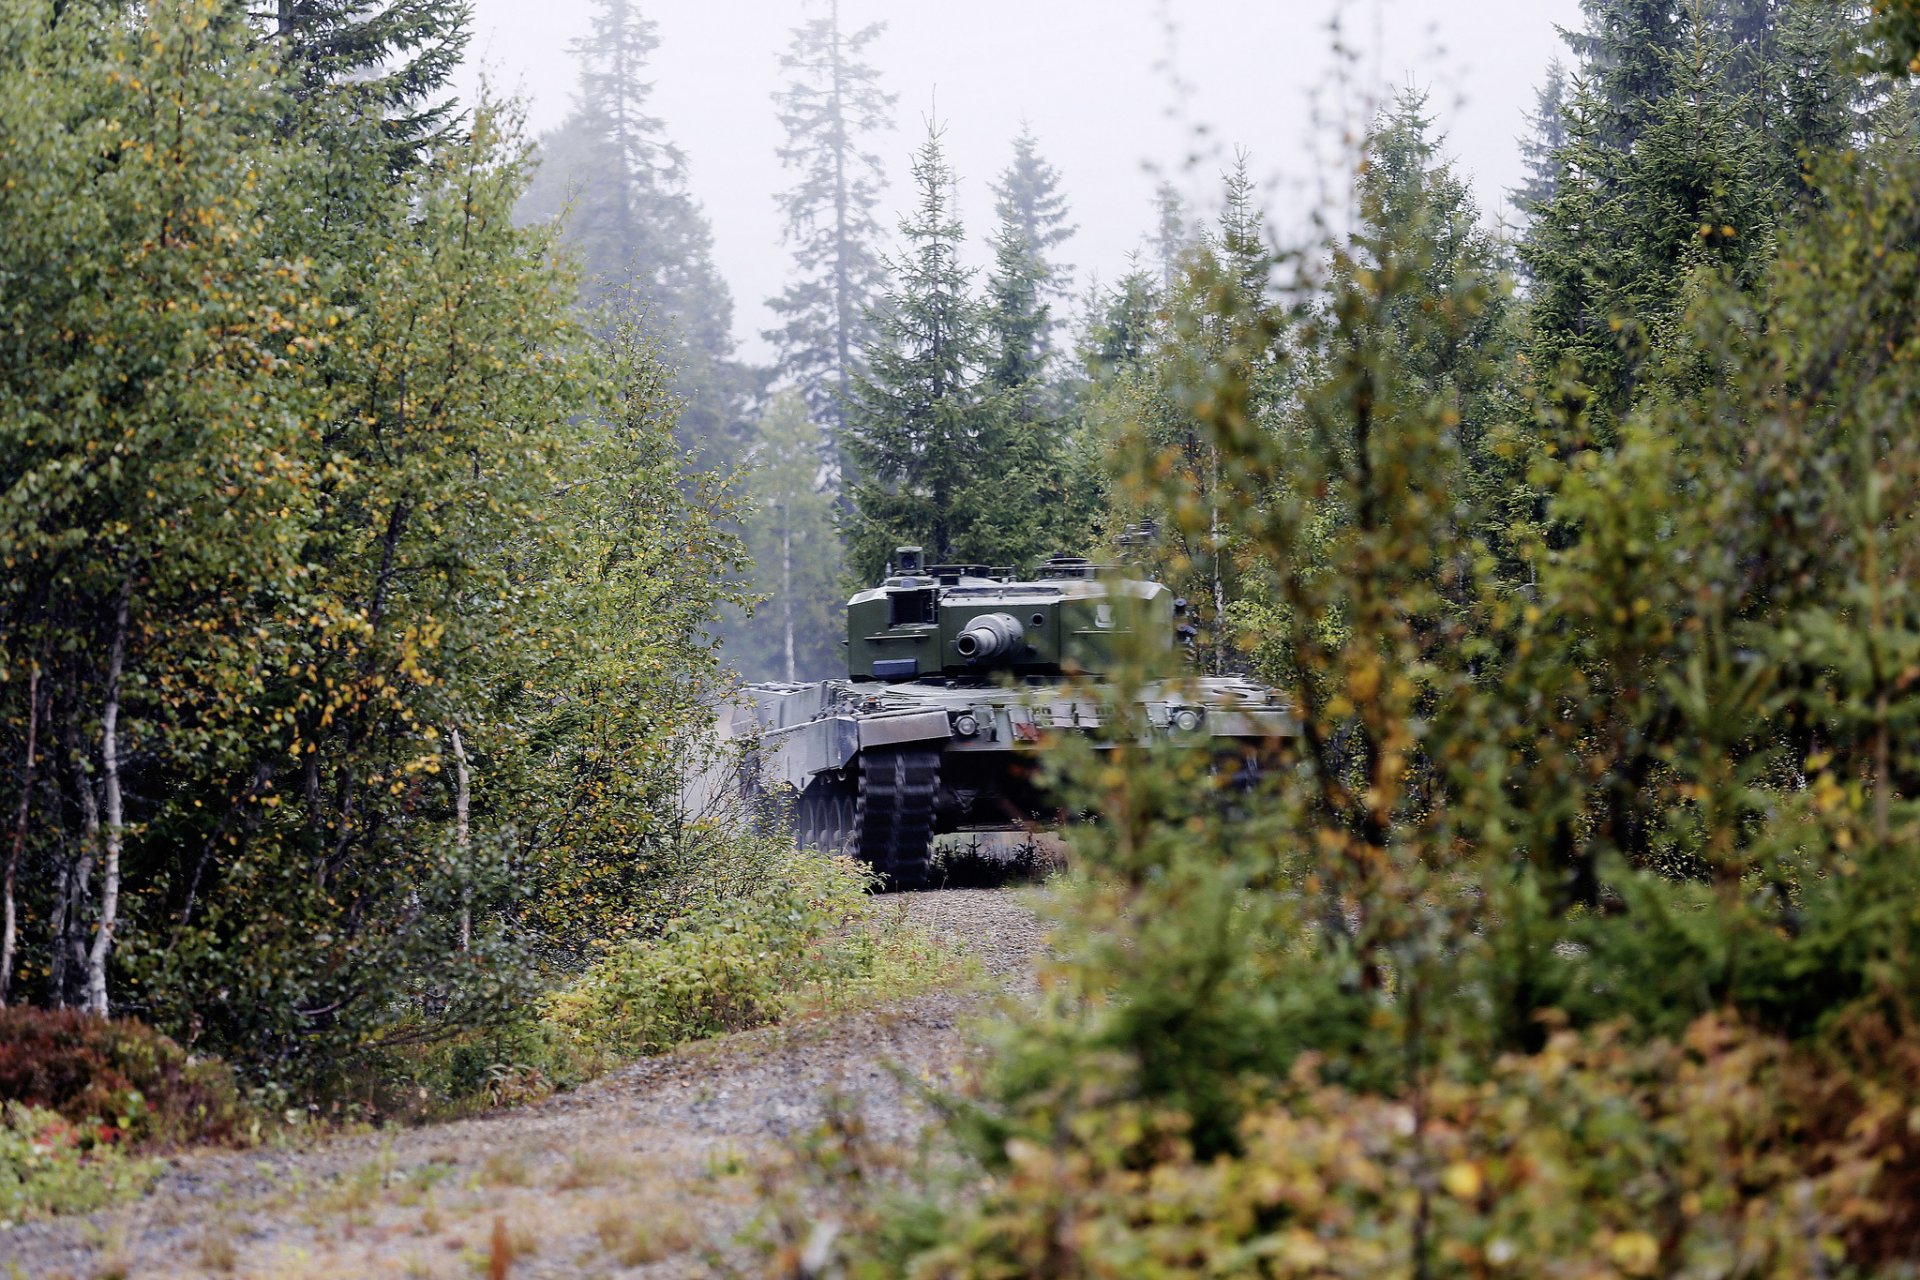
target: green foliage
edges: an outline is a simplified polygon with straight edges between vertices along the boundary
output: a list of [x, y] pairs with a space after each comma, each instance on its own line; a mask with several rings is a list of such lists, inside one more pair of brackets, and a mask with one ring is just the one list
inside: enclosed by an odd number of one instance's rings
[[856, 378], [865, 371], [866, 350], [876, 338], [871, 312], [884, 288], [886, 269], [880, 250], [881, 230], [874, 213], [886, 180], [881, 158], [870, 147], [874, 135], [891, 129], [896, 95], [885, 93], [867, 50], [886, 30], [882, 21], [849, 32], [841, 26], [838, 0], [831, 0], [827, 12], [796, 27], [780, 65], [791, 79], [773, 95], [786, 140], [778, 152], [783, 168], [796, 171], [795, 185], [780, 196], [786, 241], [793, 255], [794, 279], [770, 304], [781, 324], [764, 335], [780, 349], [778, 372], [796, 384], [823, 433], [823, 461], [837, 480], [845, 465], [843, 438]]
[[161, 1161], [130, 1157], [113, 1130], [74, 1124], [56, 1113], [7, 1100], [0, 1112], [0, 1228], [51, 1215], [89, 1212], [123, 1200], [138, 1198], [161, 1172]]
[[1552, 197], [1531, 203], [1523, 255], [1533, 292], [1531, 358], [1541, 380], [1562, 380], [1554, 394], [1591, 402], [1587, 426], [1593, 440], [1606, 445], [1652, 369], [1644, 367], [1653, 349], [1670, 349], [1696, 279], [1727, 271], [1752, 288], [1772, 255], [1774, 234], [1812, 194], [1803, 177], [1815, 157], [1849, 145], [1863, 121], [1857, 83], [1846, 74], [1855, 25], [1845, 6], [1783, 5], [1770, 0], [1588, 0], [1588, 26], [1570, 39], [1582, 59], [1560, 114], [1564, 140], [1553, 158]]
[[394, 164], [394, 120], [351, 93], [309, 95], [231, 6], [183, 0], [128, 13], [19, 0], [0, 11], [1, 342], [0, 549], [9, 569], [0, 603], [0, 732], [11, 773], [27, 783], [18, 877], [18, 996], [49, 1005], [135, 1010], [197, 1051], [219, 1051], [256, 1076], [307, 1080], [404, 1041], [450, 1037], [510, 1014], [518, 1000], [703, 877], [725, 882], [721, 815], [686, 813], [679, 783], [704, 749], [715, 666], [706, 629], [738, 558], [720, 481], [687, 480], [664, 358], [626, 327], [596, 344], [573, 321], [574, 286], [545, 233], [512, 225], [526, 170], [511, 119], [483, 105], [460, 136], [419, 135], [420, 163]]
[[1844, 1257], [1901, 1262], [1884, 1243], [1913, 1220], [1902, 1212], [1894, 1229], [1872, 1194], [1881, 1159], [1913, 1167], [1897, 1146], [1911, 1087], [1876, 1096], [1850, 1131], [1841, 1129], [1821, 1064], [1776, 1041], [1704, 1018], [1680, 1042], [1638, 1047], [1611, 1033], [1585, 1038], [1559, 1033], [1536, 1055], [1501, 1058], [1483, 1080], [1439, 1083], [1416, 1104], [1329, 1087], [1309, 1065], [1289, 1076], [1274, 1101], [1246, 1115], [1233, 1157], [1207, 1160], [1196, 1152], [1182, 1115], [1123, 1098], [1104, 1099], [1105, 1124], [1084, 1130], [1070, 1151], [1035, 1141], [1009, 1143], [1005, 1168], [980, 1207], [935, 1235], [931, 1248], [880, 1222], [862, 1223], [888, 1246], [856, 1260], [851, 1274], [899, 1274], [922, 1280], [999, 1276], [1463, 1277], [1573, 1274], [1606, 1277], [1740, 1273], [1787, 1277], [1858, 1274], [1835, 1266]]
[[878, 581], [896, 546], [924, 545], [930, 563], [1022, 564], [1043, 554], [1056, 513], [1047, 489], [1052, 478], [1048, 433], [1022, 428], [1012, 395], [990, 381], [983, 309], [972, 289], [972, 272], [959, 263], [964, 232], [954, 207], [954, 183], [937, 128], [932, 126], [914, 158], [917, 206], [900, 224], [905, 245], [885, 299], [874, 315], [877, 338], [866, 354], [869, 371], [856, 379], [845, 450], [854, 463], [853, 513], [848, 534], [848, 565], [856, 582]]
[[[1250, 644], [1270, 652], [1299, 722], [1250, 790], [1205, 754], [1144, 751], [1123, 722], [1071, 769], [1075, 805], [1103, 819], [1077, 842], [1083, 874], [1061, 906], [1073, 944], [1041, 1010], [1007, 1031], [978, 1094], [954, 1103], [976, 1199], [927, 1182], [909, 1239], [869, 1219], [842, 1255], [850, 1274], [1049, 1275], [1909, 1274], [1920, 1196], [1906, 1135], [1920, 1035], [1911, 1006], [1920, 887], [1913, 879], [1916, 529], [1902, 514], [1920, 467], [1902, 424], [1914, 413], [1920, 162], [1904, 136], [1820, 164], [1814, 201], [1768, 245], [1705, 244], [1681, 286], [1636, 267], [1622, 278], [1664, 299], [1636, 360], [1570, 397], [1557, 369], [1513, 362], [1506, 285], [1455, 184], [1427, 147], [1417, 103], [1383, 122], [1359, 176], [1357, 233], [1303, 253], [1287, 294], [1248, 287], [1262, 262], [1203, 253], [1157, 366], [1160, 412], [1133, 421], [1121, 494], [1136, 509], [1166, 511], [1179, 537], [1233, 550]], [[1649, 213], [1700, 173], [1675, 121], [1712, 104], [1701, 66], [1655, 59], [1685, 92], [1645, 105], [1624, 180]], [[1696, 198], [1736, 199], [1738, 165], [1692, 186]], [[1570, 136], [1602, 140], [1604, 118], [1575, 107]], [[1691, 119], [1736, 123], [1729, 101]]]
[[860, 948], [848, 948], [842, 937], [869, 912], [867, 876], [853, 864], [795, 855], [770, 868], [765, 886], [738, 900], [709, 904], [667, 923], [658, 935], [623, 944], [550, 1001], [548, 1016], [586, 1052], [628, 1056], [657, 1053], [685, 1041], [710, 1037], [776, 1020], [791, 995], [813, 983], [850, 981], [862, 976]]
[[343, 112], [372, 121], [385, 139], [389, 165], [397, 172], [422, 163], [435, 147], [451, 141], [457, 131], [458, 103], [445, 91], [470, 39], [471, 6], [463, 0], [277, 0], [268, 23], [282, 63], [293, 79], [297, 111], [309, 115]]
[[563, 244], [577, 257], [583, 272], [583, 301], [597, 316], [611, 310], [614, 323], [639, 319], [662, 346], [675, 395], [683, 402], [675, 426], [684, 447], [709, 453], [722, 465], [737, 464], [745, 448], [742, 404], [752, 380], [733, 358], [733, 298], [712, 259], [712, 232], [704, 212], [687, 189], [688, 157], [667, 138], [663, 122], [648, 111], [652, 85], [647, 70], [660, 48], [657, 24], [636, 0], [604, 0], [596, 10], [589, 33], [573, 47], [581, 69], [575, 108], [562, 124], [539, 140], [540, 162], [517, 201], [515, 213], [522, 222], [555, 224]]

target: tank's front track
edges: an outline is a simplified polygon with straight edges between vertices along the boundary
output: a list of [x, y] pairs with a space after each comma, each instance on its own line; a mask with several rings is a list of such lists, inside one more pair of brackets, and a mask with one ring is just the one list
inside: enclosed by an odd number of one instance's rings
[[886, 888], [898, 891], [921, 888], [927, 881], [940, 775], [940, 753], [934, 750], [899, 748], [863, 752], [859, 764], [854, 843], [858, 856], [881, 874]]

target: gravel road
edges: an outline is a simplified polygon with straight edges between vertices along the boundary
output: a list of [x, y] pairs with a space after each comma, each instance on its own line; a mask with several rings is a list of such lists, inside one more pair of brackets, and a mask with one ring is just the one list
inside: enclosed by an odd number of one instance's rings
[[871, 1010], [813, 1018], [706, 1042], [634, 1065], [546, 1103], [445, 1125], [334, 1140], [305, 1151], [192, 1155], [176, 1160], [149, 1197], [111, 1212], [0, 1231], [0, 1275], [99, 1280], [109, 1277], [470, 1277], [487, 1274], [497, 1233], [512, 1252], [512, 1277], [699, 1277], [717, 1274], [707, 1259], [724, 1252], [741, 1261], [735, 1238], [751, 1223], [764, 1194], [757, 1171], [793, 1137], [815, 1129], [834, 1106], [856, 1109], [876, 1139], [911, 1140], [928, 1119], [901, 1076], [932, 1082], [952, 1081], [981, 1059], [971, 1031], [1030, 990], [1043, 928], [1015, 890], [954, 890], [887, 898], [881, 908], [949, 937], [989, 974], [988, 990], [939, 991]]

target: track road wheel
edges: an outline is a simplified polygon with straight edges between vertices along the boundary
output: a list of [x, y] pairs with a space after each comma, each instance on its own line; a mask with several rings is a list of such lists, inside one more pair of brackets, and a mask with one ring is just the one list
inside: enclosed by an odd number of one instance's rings
[[855, 851], [881, 875], [884, 889], [895, 891], [920, 889], [927, 883], [941, 758], [937, 752], [909, 748], [868, 751], [861, 758], [855, 819]]
[[795, 802], [794, 835], [801, 847], [833, 854], [847, 852], [853, 836], [852, 827], [856, 800], [855, 789], [849, 782], [823, 774], [814, 780]]

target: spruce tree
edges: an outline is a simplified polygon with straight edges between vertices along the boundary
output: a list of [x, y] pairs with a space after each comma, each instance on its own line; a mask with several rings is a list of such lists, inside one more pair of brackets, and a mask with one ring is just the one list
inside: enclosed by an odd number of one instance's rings
[[981, 562], [1016, 565], [1034, 557], [1055, 537], [1053, 485], [1058, 484], [1045, 431], [1028, 429], [1009, 394], [993, 384], [983, 307], [973, 293], [973, 273], [959, 261], [965, 235], [955, 207], [954, 177], [945, 157], [941, 128], [932, 124], [912, 163], [917, 202], [899, 226], [905, 249], [893, 260], [890, 286], [873, 316], [877, 337], [866, 353], [869, 372], [855, 379], [846, 443], [855, 471], [848, 561], [856, 582], [875, 579], [898, 545], [921, 544], [932, 562]]
[[1171, 294], [1178, 282], [1182, 272], [1182, 258], [1194, 246], [1194, 232], [1187, 215], [1184, 201], [1176, 187], [1170, 181], [1162, 181], [1156, 188], [1154, 198], [1155, 225], [1152, 244], [1154, 260], [1159, 270], [1159, 289], [1163, 296]]
[[923, 544], [931, 562], [949, 562], [977, 552], [964, 537], [969, 520], [960, 503], [978, 475], [982, 418], [993, 409], [982, 396], [982, 374], [986, 359], [981, 310], [971, 293], [972, 273], [959, 261], [965, 233], [954, 205], [954, 178], [946, 160], [940, 128], [931, 124], [911, 166], [918, 200], [899, 226], [904, 246], [881, 304], [871, 313], [876, 335], [865, 354], [869, 372], [856, 375], [845, 444], [856, 469], [849, 564], [857, 579], [875, 579], [897, 545]]
[[[1757, 279], [1777, 230], [1793, 208], [1804, 154], [1833, 145], [1848, 129], [1820, 68], [1832, 55], [1832, 41], [1799, 28], [1789, 47], [1778, 24], [1787, 16], [1756, 0], [1691, 1], [1660, 6], [1637, 0], [1591, 0], [1588, 32], [1573, 41], [1586, 58], [1567, 105], [1552, 198], [1533, 207], [1521, 256], [1531, 279], [1533, 366], [1546, 381], [1574, 375], [1562, 391], [1595, 410], [1586, 420], [1590, 438], [1606, 443], [1638, 392], [1653, 336], [1679, 322], [1689, 281], [1703, 271], [1729, 271], [1743, 284]], [[1803, 124], [1793, 125], [1786, 104], [1797, 99]]]
[[1088, 298], [1079, 341], [1080, 358], [1089, 376], [1098, 382], [1140, 365], [1151, 353], [1159, 336], [1159, 318], [1165, 299], [1158, 272], [1147, 265], [1137, 253], [1130, 258], [1127, 270], [1112, 287], [1095, 287]]
[[989, 325], [996, 343], [995, 382], [1011, 388], [1042, 376], [1052, 353], [1059, 307], [1069, 295], [1071, 267], [1055, 260], [1055, 251], [1074, 234], [1057, 170], [1038, 153], [1037, 141], [1027, 126], [1015, 140], [1013, 158], [994, 187], [998, 225], [993, 241], [995, 264], [989, 283], [990, 309]]
[[1097, 486], [1069, 481], [1068, 387], [1055, 378], [1053, 333], [1057, 327], [1053, 302], [1064, 295], [1065, 268], [1052, 260], [1049, 253], [1072, 235], [1056, 172], [1039, 155], [1030, 131], [1016, 141], [1014, 159], [995, 188], [998, 226], [991, 240], [995, 260], [988, 278], [984, 321], [989, 349], [988, 383], [999, 393], [1004, 418], [1000, 462], [1016, 469], [1045, 497], [1031, 509], [1009, 514], [1011, 522], [1033, 535], [1035, 547], [1062, 549], [1080, 546], [1091, 511], [1087, 504]]
[[276, 0], [268, 19], [284, 65], [293, 77], [294, 100], [308, 114], [328, 103], [340, 103], [350, 119], [376, 122], [388, 149], [389, 165], [396, 170], [416, 165], [433, 146], [451, 138], [461, 107], [445, 90], [470, 41], [471, 0]]
[[1630, 149], [1646, 126], [1648, 108], [1671, 94], [1673, 59], [1686, 45], [1688, 20], [1696, 11], [1693, 0], [1581, 0], [1586, 21], [1582, 30], [1561, 33], [1578, 56], [1597, 98], [1589, 112], [1602, 144], [1623, 151]]
[[523, 222], [564, 216], [563, 239], [580, 260], [585, 278], [582, 302], [591, 309], [642, 315], [677, 373], [674, 389], [684, 403], [677, 432], [684, 444], [732, 458], [744, 451], [739, 413], [748, 378], [734, 360], [732, 295], [712, 259], [712, 234], [706, 216], [688, 189], [688, 157], [668, 138], [663, 120], [651, 113], [648, 70], [660, 46], [657, 25], [633, 0], [600, 0], [588, 34], [574, 45], [581, 73], [574, 109], [560, 126], [540, 139], [542, 162], [516, 213]]
[[884, 282], [879, 226], [874, 211], [885, 183], [883, 166], [869, 139], [890, 127], [895, 97], [881, 90], [878, 70], [865, 60], [868, 48], [885, 30], [879, 22], [849, 33], [842, 29], [838, 0], [829, 0], [827, 13], [796, 28], [781, 65], [791, 78], [774, 96], [786, 140], [778, 153], [784, 167], [798, 171], [798, 181], [778, 198], [795, 267], [792, 280], [770, 304], [782, 323], [764, 335], [778, 348], [778, 373], [800, 387], [812, 413], [825, 429], [827, 462], [833, 474], [842, 470], [846, 415], [857, 378], [864, 372], [863, 352], [875, 337], [869, 312]]
[[1519, 140], [1520, 155], [1526, 172], [1521, 184], [1510, 193], [1513, 204], [1523, 215], [1531, 217], [1534, 212], [1552, 200], [1561, 163], [1560, 154], [1567, 142], [1565, 110], [1568, 85], [1566, 66], [1556, 58], [1549, 66], [1545, 80], [1537, 94], [1535, 108], [1528, 116], [1529, 134]]

